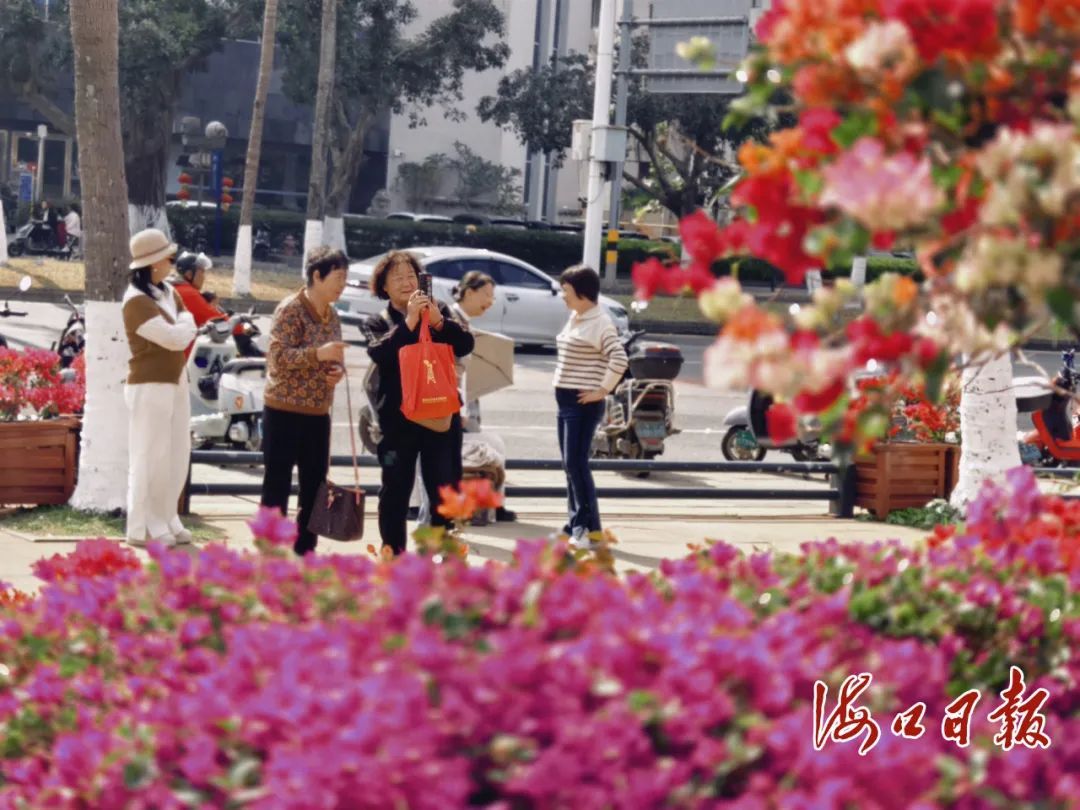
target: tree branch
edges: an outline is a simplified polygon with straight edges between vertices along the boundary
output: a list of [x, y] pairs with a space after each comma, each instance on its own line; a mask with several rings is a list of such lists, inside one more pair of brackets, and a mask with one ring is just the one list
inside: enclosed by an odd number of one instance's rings
[[[670, 200], [676, 195], [676, 191], [667, 180], [663, 173], [659, 168], [660, 161], [657, 155], [651, 132], [649, 136], [630, 126], [629, 131], [639, 142], [646, 150], [649, 155], [652, 166], [652, 170], [661, 186], [665, 198]], [[665, 201], [657, 196], [658, 201]]]
[[74, 117], [69, 115], [42, 93], [35, 83], [31, 81], [19, 88], [19, 94], [26, 103], [32, 107], [45, 118], [54, 128], [67, 135], [75, 136], [76, 128]]

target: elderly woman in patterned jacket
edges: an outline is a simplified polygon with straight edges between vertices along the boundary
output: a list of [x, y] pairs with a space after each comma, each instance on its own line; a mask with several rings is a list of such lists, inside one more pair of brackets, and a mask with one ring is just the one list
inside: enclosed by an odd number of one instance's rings
[[191, 542], [192, 537], [178, 518], [178, 501], [186, 476], [190, 455], [190, 407], [184, 350], [197, 333], [194, 321], [178, 294], [165, 280], [171, 271], [177, 247], [158, 229], [147, 229], [130, 238], [132, 280], [123, 297], [122, 312], [131, 354], [124, 398], [130, 411], [129, 432], [129, 466], [126, 537], [129, 544], [142, 547], [149, 539], [170, 546]]
[[341, 250], [319, 247], [311, 251], [306, 262], [306, 286], [280, 303], [273, 316], [267, 360], [268, 376], [264, 400], [263, 436], [264, 470], [261, 504], [276, 508], [286, 515], [294, 467], [299, 467], [298, 536], [293, 548], [298, 556], [315, 550], [317, 538], [307, 527], [317, 490], [328, 473], [331, 435], [331, 413], [334, 389], [344, 376], [344, 348], [340, 321], [333, 305], [340, 297], [346, 285], [348, 262]]

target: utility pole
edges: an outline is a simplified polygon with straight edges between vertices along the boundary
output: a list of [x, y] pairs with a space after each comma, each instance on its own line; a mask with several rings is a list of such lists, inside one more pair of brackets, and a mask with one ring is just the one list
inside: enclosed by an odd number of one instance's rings
[[[600, 140], [606, 138], [610, 128], [610, 110], [613, 68], [613, 58], [615, 23], [615, 0], [601, 0], [591, 143], [589, 177], [587, 191], [584, 243], [582, 262], [594, 267], [600, 259], [601, 233], [603, 222], [603, 191], [605, 163]], [[615, 279], [609, 279], [605, 273], [604, 282], [609, 283]]]
[[[619, 62], [616, 77], [615, 128], [625, 128], [627, 123], [628, 87], [629, 72], [631, 68], [632, 50], [633, 5], [632, 0], [623, 0], [622, 15], [619, 24]], [[620, 160], [614, 163], [611, 174], [611, 187], [609, 227], [618, 231], [621, 217], [622, 174], [624, 162]]]

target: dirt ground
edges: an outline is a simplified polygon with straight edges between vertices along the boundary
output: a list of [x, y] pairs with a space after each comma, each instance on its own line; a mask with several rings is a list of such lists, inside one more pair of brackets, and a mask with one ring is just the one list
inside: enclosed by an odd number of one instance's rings
[[[0, 265], [0, 288], [15, 288], [23, 275], [29, 275], [33, 281], [32, 289], [76, 292], [84, 290], [85, 272], [83, 262], [34, 257], [11, 258], [6, 265]], [[256, 300], [276, 302], [298, 289], [302, 282], [299, 271], [291, 268], [275, 268], [257, 267], [253, 269], [252, 294]], [[212, 291], [222, 298], [232, 298], [232, 267], [222, 266], [213, 268], [208, 274], [205, 289]]]

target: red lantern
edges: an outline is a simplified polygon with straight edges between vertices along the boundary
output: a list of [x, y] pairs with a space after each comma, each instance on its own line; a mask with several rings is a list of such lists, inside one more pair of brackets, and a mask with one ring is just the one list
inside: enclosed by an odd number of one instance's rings
[[188, 185], [193, 182], [193, 178], [189, 174], [185, 173], [181, 173], [178, 178], [179, 183], [182, 185]]
[[223, 193], [221, 198], [221, 202], [226, 206], [234, 202], [234, 198], [228, 193]]
[[222, 185], [226, 188], [231, 188], [234, 186], [234, 182], [232, 178], [228, 177], [224, 177], [222, 180]]
[[191, 195], [187, 188], [181, 188], [177, 194], [177, 198], [181, 200], [186, 200], [190, 199]]

